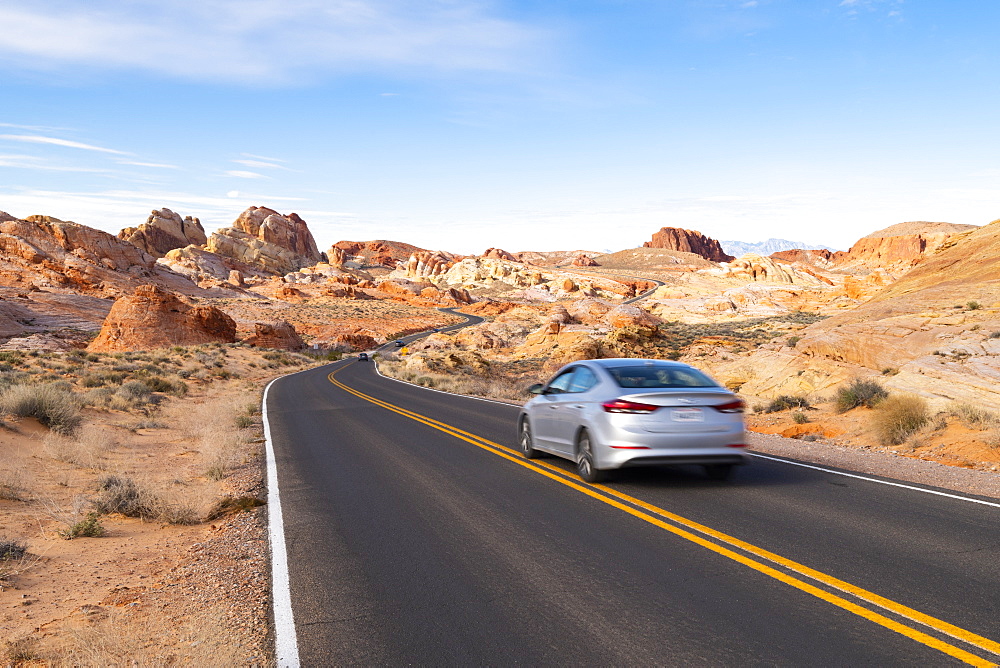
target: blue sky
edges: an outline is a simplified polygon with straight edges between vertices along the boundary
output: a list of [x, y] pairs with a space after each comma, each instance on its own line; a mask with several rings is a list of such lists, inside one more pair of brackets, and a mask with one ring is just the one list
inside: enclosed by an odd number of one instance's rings
[[913, 219], [982, 225], [1000, 217], [1000, 39], [1000, 3], [987, 0], [948, 3], [914, 0], [557, 0], [543, 2], [441, 0], [88, 0], [0, 1], [4, 41], [0, 56], [0, 209], [16, 216], [47, 214], [115, 232], [162, 207], [200, 218], [209, 231], [228, 225], [248, 206], [261, 205], [305, 218], [323, 250], [340, 239], [394, 239], [433, 249], [478, 254], [491, 245], [509, 250], [623, 249], [641, 244], [663, 225], [696, 229], [718, 239], [754, 241], [778, 237], [843, 248], [876, 229]]

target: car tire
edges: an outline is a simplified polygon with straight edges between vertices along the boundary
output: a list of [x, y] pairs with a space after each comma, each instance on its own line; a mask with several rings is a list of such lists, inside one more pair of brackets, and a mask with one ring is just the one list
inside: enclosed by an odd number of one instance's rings
[[529, 421], [526, 417], [521, 422], [519, 429], [519, 434], [518, 443], [521, 454], [527, 459], [534, 459], [541, 456], [541, 452], [533, 447], [533, 438]]
[[709, 479], [717, 481], [724, 481], [729, 479], [734, 469], [734, 464], [710, 464], [708, 465], [704, 465], [705, 473]]
[[577, 471], [579, 475], [585, 482], [592, 483], [598, 483], [604, 481], [607, 477], [606, 471], [595, 468], [592, 444], [589, 434], [586, 430], [582, 430], [579, 435], [577, 443]]

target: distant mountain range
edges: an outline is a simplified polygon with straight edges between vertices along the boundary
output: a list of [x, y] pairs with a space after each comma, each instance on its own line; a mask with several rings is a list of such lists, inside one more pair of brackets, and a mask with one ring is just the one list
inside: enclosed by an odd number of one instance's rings
[[779, 251], [795, 249], [823, 249], [832, 251], [837, 250], [826, 246], [782, 239], [771, 238], [764, 241], [754, 243], [730, 240], [723, 240], [719, 242], [727, 254], [738, 257], [748, 253], [753, 253], [766, 256]]

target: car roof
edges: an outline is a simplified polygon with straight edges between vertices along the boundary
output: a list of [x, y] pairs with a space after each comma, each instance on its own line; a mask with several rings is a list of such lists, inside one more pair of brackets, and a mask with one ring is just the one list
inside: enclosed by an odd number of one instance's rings
[[604, 368], [615, 367], [644, 366], [654, 365], [659, 366], [687, 367], [691, 366], [681, 362], [660, 359], [638, 358], [603, 358], [605, 359], [584, 360], [579, 362]]

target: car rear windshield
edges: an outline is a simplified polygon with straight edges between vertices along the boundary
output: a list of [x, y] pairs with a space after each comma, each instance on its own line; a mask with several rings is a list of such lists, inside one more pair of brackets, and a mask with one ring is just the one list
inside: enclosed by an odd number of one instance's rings
[[704, 387], [720, 387], [715, 381], [705, 374], [693, 368], [677, 367], [643, 366], [623, 366], [606, 368], [619, 385], [624, 388], [681, 388]]

